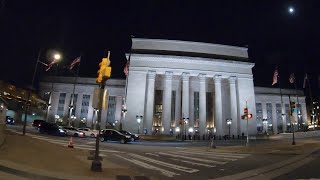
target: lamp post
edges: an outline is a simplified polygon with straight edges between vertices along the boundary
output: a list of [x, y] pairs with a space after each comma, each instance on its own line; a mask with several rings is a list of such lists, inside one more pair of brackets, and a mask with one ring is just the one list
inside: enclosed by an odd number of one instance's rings
[[137, 115], [136, 114], [136, 119], [138, 123], [138, 135], [140, 132], [140, 124], [142, 120], [143, 116]]
[[230, 132], [232, 121], [231, 117], [230, 119], [226, 119], [227, 124], [229, 129], [229, 139], [231, 136], [230, 137]]
[[[28, 104], [30, 100], [31, 96], [31, 92], [33, 88], [34, 83], [37, 70], [38, 66], [38, 63], [40, 63], [46, 66], [48, 66], [49, 65], [45, 63], [41, 61], [40, 62], [40, 58], [42, 51], [42, 49], [40, 49], [38, 53], [38, 55], [36, 61], [35, 68], [33, 74], [31, 85], [30, 89], [29, 90], [27, 99], [25, 105], [25, 115], [23, 127], [23, 135], [25, 135], [26, 125], [27, 120]], [[59, 61], [61, 59], [61, 55], [57, 53], [56, 52], [53, 56], [54, 62], [57, 61]], [[30, 105], [32, 104], [30, 101]]]
[[187, 125], [189, 118], [183, 118], [184, 129], [185, 133], [184, 131], [184, 135], [183, 139], [186, 140], [187, 129]]

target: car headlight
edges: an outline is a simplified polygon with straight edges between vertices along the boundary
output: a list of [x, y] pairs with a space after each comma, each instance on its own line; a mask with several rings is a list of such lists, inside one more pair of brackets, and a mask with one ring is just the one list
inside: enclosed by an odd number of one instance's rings
[[62, 133], [65, 131], [63, 129], [59, 129], [59, 132]]
[[136, 133], [135, 136], [135, 137], [139, 137]]
[[131, 136], [126, 136], [126, 138], [131, 138]]

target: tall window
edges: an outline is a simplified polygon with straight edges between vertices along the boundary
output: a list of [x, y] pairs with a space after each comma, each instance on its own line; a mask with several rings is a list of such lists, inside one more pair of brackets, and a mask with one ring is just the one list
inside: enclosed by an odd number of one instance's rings
[[302, 117], [301, 104], [296, 104], [297, 114], [298, 120], [297, 124], [298, 123], [299, 130], [300, 128], [301, 130], [303, 126], [302, 125], [303, 122]]
[[277, 124], [278, 132], [282, 132], [283, 131], [282, 118], [282, 111], [281, 104], [276, 104], [276, 108], [277, 120]]
[[176, 98], [176, 91], [172, 91], [171, 107], [171, 127], [175, 127], [175, 108], [176, 110], [175, 106], [176, 102], [175, 104]]
[[[267, 126], [268, 130], [268, 131], [272, 131], [274, 129], [272, 128], [273, 124], [272, 123], [272, 104], [271, 103], [267, 103], [266, 105], [267, 113], [267, 118], [268, 124], [267, 122], [268, 128]], [[271, 127], [270, 125], [271, 125], [272, 125]]]
[[80, 119], [85, 119], [83, 118], [87, 119], [89, 106], [90, 96], [91, 95], [83, 95], [81, 110]]
[[263, 132], [263, 121], [262, 123], [263, 119], [263, 115], [262, 104], [260, 103], [256, 103], [256, 114], [257, 120], [256, 118], [257, 122], [257, 131], [261, 133]]
[[208, 128], [212, 128], [213, 126], [213, 99], [212, 94], [211, 92], [207, 92], [206, 95], [206, 116], [207, 114], [206, 118], [207, 116], [206, 123], [207, 124], [206, 127]]
[[162, 111], [163, 107], [162, 109], [163, 101], [162, 103], [163, 91], [161, 90], [156, 90], [155, 93], [155, 99], [154, 114], [154, 118], [153, 120], [154, 124], [152, 125], [157, 126], [161, 126]]
[[43, 100], [47, 103], [49, 103], [51, 94], [51, 92], [45, 92], [43, 98]]
[[66, 93], [60, 93], [58, 105], [57, 114], [58, 115], [61, 117], [63, 117], [64, 109], [65, 101], [66, 97]]
[[[73, 105], [73, 109], [72, 110], [71, 115], [75, 115], [77, 100], [78, 94], [71, 94], [70, 103], [70, 105]], [[74, 99], [73, 97], [74, 95]]]
[[107, 122], [112, 123], [115, 121], [115, 117], [116, 103], [116, 97], [114, 96], [109, 96], [108, 101], [107, 119]]
[[199, 127], [199, 92], [194, 92], [194, 127]]

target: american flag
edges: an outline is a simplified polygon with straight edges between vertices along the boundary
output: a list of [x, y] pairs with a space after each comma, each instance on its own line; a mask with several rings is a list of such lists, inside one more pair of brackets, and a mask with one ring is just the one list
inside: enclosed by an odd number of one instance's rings
[[52, 68], [51, 67], [57, 62], [53, 61], [52, 62], [48, 64], [48, 68], [44, 71], [48, 71]]
[[308, 79], [308, 77], [306, 73], [304, 79], [303, 88], [307, 87], [306, 86], [306, 83]]
[[130, 61], [127, 61], [126, 65], [125, 66], [123, 71], [126, 76], [128, 76], [129, 70]]
[[78, 57], [75, 59], [73, 61], [70, 66], [70, 70], [74, 68], [73, 67], [78, 63], [80, 63], [81, 59], [81, 56], [79, 57]]
[[279, 75], [277, 67], [276, 68], [274, 72], [273, 79], [272, 86], [278, 82], [278, 75]]
[[295, 81], [295, 77], [294, 73], [291, 73], [289, 79], [289, 81], [292, 85]]

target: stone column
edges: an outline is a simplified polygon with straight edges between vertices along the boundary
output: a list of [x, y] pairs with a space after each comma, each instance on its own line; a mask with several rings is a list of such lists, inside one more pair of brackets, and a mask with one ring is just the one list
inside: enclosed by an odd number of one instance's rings
[[71, 97], [72, 93], [66, 93], [66, 95], [64, 107], [63, 119], [67, 122], [69, 122], [70, 109]]
[[90, 94], [90, 97], [88, 111], [87, 124], [88, 125], [86, 126], [91, 128], [92, 124], [93, 116], [94, 113], [92, 105], [93, 101], [93, 94]]
[[[176, 92], [176, 102], [175, 100], [176, 104], [175, 117], [176, 122], [175, 120], [175, 127], [179, 127], [180, 129], [179, 121], [181, 117], [182, 119], [181, 114], [182, 114], [181, 111], [181, 92], [182, 94], [181, 87], [182, 89], [181, 85], [181, 81], [180, 79], [176, 82], [178, 82], [178, 84]], [[176, 133], [174, 134], [179, 134], [180, 132], [173, 131]]]
[[283, 102], [282, 105], [282, 124], [283, 128], [282, 126], [283, 132], [286, 132], [287, 128], [286, 117], [285, 102]]
[[172, 90], [172, 81], [173, 73], [171, 72], [166, 72], [165, 74], [165, 78], [163, 98], [163, 105], [162, 122], [163, 134], [169, 135], [170, 134], [171, 122], [171, 108]]
[[[153, 124], [154, 105], [155, 87], [155, 82], [156, 72], [154, 71], [148, 71], [147, 77], [147, 81], [146, 102], [145, 113], [143, 120], [143, 128], [147, 130], [147, 134], [150, 135], [152, 134]], [[143, 133], [143, 130], [142, 131]]]
[[301, 108], [302, 122], [304, 122], [306, 127], [307, 125], [308, 127], [308, 120], [307, 122], [308, 116], [307, 118], [308, 115], [307, 114], [306, 103], [299, 103], [301, 104]]
[[204, 134], [206, 134], [206, 118], [207, 120], [206, 111], [206, 91], [207, 87], [206, 76], [205, 74], [199, 74], [200, 85], [199, 96], [199, 130], [202, 138], [203, 133]]
[[[182, 118], [189, 118], [189, 80], [190, 74], [188, 73], [183, 73], [182, 76], [183, 84], [182, 91], [183, 89], [182, 96]], [[183, 127], [186, 128], [186, 132], [188, 133], [188, 123], [187, 125]]]
[[277, 134], [278, 133], [278, 129], [277, 116], [276, 103], [272, 103], [272, 122], [273, 134]]
[[231, 76], [230, 78], [229, 76], [230, 93], [230, 107], [231, 113], [230, 111], [232, 121], [231, 128], [231, 136], [234, 135], [236, 136], [240, 134], [240, 132], [238, 132], [238, 127], [240, 124], [239, 119], [237, 113], [237, 101], [236, 84], [236, 79], [238, 79], [234, 76]]
[[117, 121], [116, 125], [116, 129], [120, 129], [120, 124], [122, 109], [122, 103], [123, 97], [121, 96], [117, 96], [116, 99], [116, 104], [115, 117], [115, 121]]
[[79, 127], [80, 122], [81, 118], [80, 115], [81, 117], [81, 112], [82, 104], [83, 96], [82, 92], [81, 94], [79, 93], [77, 98], [77, 102], [73, 102], [76, 104], [75, 115], [76, 116], [75, 125], [77, 127]]
[[225, 135], [224, 128], [223, 130], [222, 109], [222, 101], [221, 84], [221, 75], [216, 75], [215, 77], [214, 75], [215, 91], [215, 119], [216, 133], [218, 136], [222, 136]]

